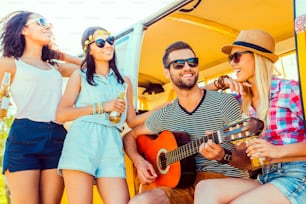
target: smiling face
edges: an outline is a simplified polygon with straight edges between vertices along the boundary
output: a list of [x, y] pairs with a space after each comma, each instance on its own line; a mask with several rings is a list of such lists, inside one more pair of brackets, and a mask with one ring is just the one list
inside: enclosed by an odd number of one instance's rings
[[245, 53], [241, 54], [239, 59], [237, 63], [236, 64], [234, 59], [230, 63], [236, 74], [236, 80], [240, 82], [242, 82], [247, 81], [251, 83], [255, 82], [255, 66], [254, 55], [251, 53], [247, 53], [243, 51], [247, 51], [245, 49], [239, 48], [234, 47], [231, 52], [231, 55], [237, 52], [243, 52]]
[[[104, 35], [95, 35], [93, 40], [95, 41], [89, 45], [90, 47], [90, 53], [94, 58], [95, 60], [100, 61], [111, 61], [109, 60], [113, 59], [114, 53], [114, 46], [111, 40], [110, 41], [110, 36], [106, 34], [102, 34]], [[102, 48], [100, 43], [99, 45], [99, 41], [102, 42], [104, 41], [104, 45]]]
[[43, 45], [41, 46], [46, 45], [50, 44], [50, 42], [52, 42], [54, 36], [51, 30], [52, 26], [44, 17], [38, 14], [34, 14], [30, 15], [25, 26], [23, 28], [22, 33], [24, 36], [27, 42], [31, 42], [30, 41]]
[[[174, 64], [171, 64], [169, 68], [165, 69], [165, 76], [169, 79], [170, 79], [173, 84], [179, 88], [188, 90], [192, 88], [197, 84], [198, 76], [198, 66], [192, 67], [185, 61], [185, 63], [184, 67], [180, 69], [176, 69], [174, 68]], [[194, 53], [189, 49], [180, 49], [174, 51], [169, 54], [168, 59], [168, 63], [172, 62], [175, 60], [183, 59], [184, 60], [188, 59], [193, 58], [195, 57]]]

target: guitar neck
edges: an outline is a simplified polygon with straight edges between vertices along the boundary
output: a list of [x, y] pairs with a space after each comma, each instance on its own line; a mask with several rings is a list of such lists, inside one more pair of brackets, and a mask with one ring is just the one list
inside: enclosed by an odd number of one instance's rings
[[210, 134], [212, 135], [205, 136], [196, 140], [194, 140], [171, 151], [167, 152], [165, 156], [166, 156], [167, 160], [167, 165], [169, 165], [176, 162], [186, 158], [195, 154], [199, 152], [199, 148], [202, 143], [206, 142], [210, 139], [214, 141], [217, 144], [222, 143], [222, 137], [219, 137], [219, 132], [215, 132], [215, 133]]
[[221, 130], [215, 132], [207, 136], [202, 137], [196, 140], [192, 141], [177, 148], [173, 150], [168, 152], [164, 155], [166, 160], [167, 165], [169, 165], [193, 155], [199, 152], [199, 148], [202, 143], [206, 142], [210, 139], [214, 141], [217, 144], [225, 142], [229, 142], [239, 140], [250, 137], [255, 135], [259, 135], [264, 128], [264, 122], [254, 117], [250, 117], [230, 124], [226, 126]]

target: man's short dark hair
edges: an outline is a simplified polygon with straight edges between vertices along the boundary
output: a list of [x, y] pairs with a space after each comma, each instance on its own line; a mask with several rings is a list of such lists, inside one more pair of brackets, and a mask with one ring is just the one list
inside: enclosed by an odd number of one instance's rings
[[185, 42], [181, 41], [177, 41], [166, 48], [163, 58], [163, 64], [164, 68], [167, 68], [169, 62], [168, 61], [168, 57], [170, 53], [177, 50], [186, 49], [190, 49], [194, 54], [195, 55], [196, 55], [194, 51], [191, 47], [190, 45]]

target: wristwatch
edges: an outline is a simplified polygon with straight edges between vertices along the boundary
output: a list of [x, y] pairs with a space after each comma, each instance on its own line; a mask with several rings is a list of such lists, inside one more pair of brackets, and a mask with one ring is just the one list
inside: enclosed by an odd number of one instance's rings
[[225, 148], [223, 148], [225, 153], [223, 157], [219, 162], [218, 160], [218, 163], [223, 164], [228, 164], [232, 159], [232, 154], [231, 150], [229, 150]]

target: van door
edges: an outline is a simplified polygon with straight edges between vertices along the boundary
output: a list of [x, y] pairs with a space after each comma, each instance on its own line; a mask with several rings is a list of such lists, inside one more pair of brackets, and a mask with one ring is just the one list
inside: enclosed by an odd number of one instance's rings
[[296, 0], [294, 8], [295, 8], [295, 23], [296, 43], [296, 50], [298, 62], [298, 66], [299, 78], [302, 96], [302, 101], [304, 113], [304, 117], [305, 119], [306, 111], [305, 107], [306, 101], [306, 1], [304, 0]]

